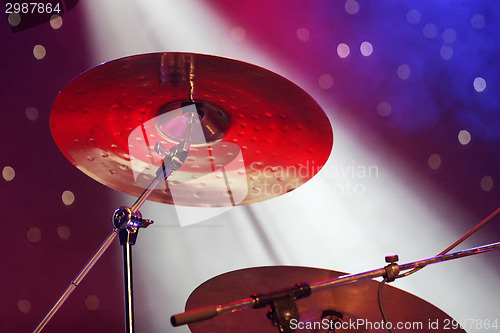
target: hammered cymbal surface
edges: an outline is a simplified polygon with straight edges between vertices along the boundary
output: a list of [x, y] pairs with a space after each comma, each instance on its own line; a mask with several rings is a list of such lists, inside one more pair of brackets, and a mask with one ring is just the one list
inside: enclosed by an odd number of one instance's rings
[[[249, 204], [279, 196], [297, 188], [313, 177], [326, 162], [332, 150], [333, 136], [331, 125], [325, 113], [307, 93], [290, 81], [264, 68], [231, 59], [214, 56], [188, 53], [153, 53], [128, 57], [108, 62], [90, 69], [72, 80], [58, 95], [51, 111], [50, 126], [56, 144], [70, 162], [90, 177], [113, 189], [138, 197], [152, 179], [161, 163], [161, 157], [154, 152], [155, 143], [160, 142], [168, 149], [177, 142], [161, 131], [175, 131], [175, 122], [160, 127], [155, 121], [174, 112], [165, 109], [191, 100], [215, 107], [212, 114], [216, 135], [208, 145], [193, 145], [188, 158], [183, 166], [172, 174], [173, 178], [155, 190], [149, 199], [158, 202], [190, 206], [221, 206]], [[228, 189], [240, 200], [230, 202], [227, 198]]]

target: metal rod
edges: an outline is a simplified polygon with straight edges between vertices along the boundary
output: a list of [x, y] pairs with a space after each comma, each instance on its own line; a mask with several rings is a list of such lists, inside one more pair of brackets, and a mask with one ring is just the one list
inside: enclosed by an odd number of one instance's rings
[[[166, 180], [170, 176], [174, 169], [168, 165], [162, 164], [156, 174], [156, 176], [145, 191], [141, 195], [131, 207], [132, 213], [136, 213], [149, 197], [159, 184], [162, 181]], [[188, 139], [187, 143], [185, 148], [189, 151], [190, 146], [189, 142], [191, 134], [192, 124], [194, 120], [194, 115], [195, 114], [191, 113], [187, 128], [186, 127], [185, 135]]]
[[442, 255], [447, 253], [460, 244], [477, 231], [484, 226], [490, 221], [497, 215], [500, 213], [500, 207], [499, 207], [492, 213], [482, 221], [473, 228], [470, 230], [459, 239], [447, 248], [438, 254], [438, 255]]
[[426, 266], [428, 265], [446, 261], [451, 260], [457, 259], [469, 256], [483, 253], [491, 251], [500, 248], [500, 242], [496, 242], [498, 243], [494, 243], [478, 247], [452, 253], [451, 254], [441, 255], [423, 260], [413, 262], [402, 265], [399, 266], [401, 270], [406, 270]]
[[118, 234], [119, 229], [114, 229], [113, 231], [100, 246], [93, 256], [87, 263], [80, 272], [70, 284], [63, 293], [47, 314], [35, 329], [34, 332], [37, 333], [41, 331], [64, 303], [74, 290], [84, 278], [105, 252]]
[[[161, 181], [165, 179], [163, 175], [159, 174], [157, 174], [155, 178], [150, 184], [148, 187], [140, 196], [131, 207], [131, 211], [132, 213], [136, 213], [142, 206], [156, 188]], [[172, 171], [168, 174], [170, 175]]]
[[[399, 270], [402, 271], [426, 266], [428, 265], [473, 255], [491, 251], [500, 247], [500, 242], [456, 252], [450, 254], [442, 255], [397, 266], [399, 266]], [[386, 273], [386, 268], [382, 268], [363, 273], [353, 274], [342, 276], [335, 279], [315, 283], [311, 284], [311, 290], [314, 292], [328, 289], [378, 277], [384, 276]]]
[[[438, 256], [446, 254], [453, 249], [459, 245], [476, 232], [483, 227], [489, 222], [497, 215], [500, 213], [500, 207], [499, 207], [492, 213], [482, 221], [479, 223], [460, 238], [444, 250], [437, 254]], [[426, 266], [422, 266], [409, 271], [396, 277], [397, 279], [401, 278], [406, 277], [416, 272], [425, 267]]]
[[127, 234], [127, 239], [123, 246], [124, 268], [124, 276], [125, 298], [126, 322], [126, 332], [130, 333], [134, 332], [134, 313], [133, 290], [133, 281], [132, 258], [132, 245], [130, 239], [130, 230], [124, 230]]

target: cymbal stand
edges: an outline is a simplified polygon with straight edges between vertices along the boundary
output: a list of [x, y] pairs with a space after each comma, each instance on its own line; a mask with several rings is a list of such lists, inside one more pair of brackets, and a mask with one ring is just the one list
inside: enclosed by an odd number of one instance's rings
[[[290, 302], [294, 302], [298, 299], [307, 297], [314, 293], [363, 281], [379, 277], [383, 277], [389, 280], [394, 280], [400, 272], [427, 266], [433, 264], [446, 261], [487, 252], [500, 248], [500, 242], [495, 243], [435, 257], [400, 265], [395, 262], [397, 256], [386, 257], [386, 261], [390, 262], [386, 267], [360, 273], [344, 275], [334, 279], [309, 284], [305, 282], [298, 284], [291, 288], [263, 294], [255, 294], [250, 297], [227, 304], [208, 306], [172, 316], [170, 321], [174, 327], [212, 318], [222, 313], [233, 312], [254, 308], [260, 308], [270, 304], [273, 307], [274, 302], [282, 302], [284, 298]], [[295, 331], [286, 328], [286, 322], [278, 325], [280, 332], [289, 333]], [[278, 318], [291, 319], [286, 317], [286, 312], [284, 316], [277, 314]]]
[[126, 332], [130, 333], [134, 331], [132, 257], [132, 245], [134, 245], [137, 238], [139, 228], [146, 228], [155, 221], [143, 219], [139, 210], [159, 184], [170, 176], [172, 172], [179, 169], [184, 163], [189, 153], [190, 147], [189, 139], [191, 135], [191, 128], [195, 117], [195, 113], [191, 112], [186, 131], [185, 137], [188, 141], [182, 141], [168, 150], [160, 142], [156, 142], [155, 151], [164, 157], [162, 164], [157, 171], [154, 179], [131, 207], [127, 207], [123, 206], [116, 210], [113, 216], [113, 220], [115, 227], [84, 267], [66, 289], [44, 318], [34, 330], [34, 333], [42, 332], [42, 330], [64, 303], [67, 299], [102, 256], [116, 237], [119, 236], [120, 243], [123, 247], [124, 265], [126, 321]]

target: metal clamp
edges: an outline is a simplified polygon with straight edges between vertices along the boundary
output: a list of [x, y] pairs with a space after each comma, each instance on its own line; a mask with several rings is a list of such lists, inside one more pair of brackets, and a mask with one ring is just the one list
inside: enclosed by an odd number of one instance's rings
[[113, 222], [116, 228], [123, 230], [127, 229], [133, 232], [137, 231], [137, 229], [142, 228], [146, 228], [150, 225], [155, 221], [147, 219], [143, 219], [141, 213], [138, 211], [133, 213], [130, 207], [123, 206], [116, 210], [113, 216]]

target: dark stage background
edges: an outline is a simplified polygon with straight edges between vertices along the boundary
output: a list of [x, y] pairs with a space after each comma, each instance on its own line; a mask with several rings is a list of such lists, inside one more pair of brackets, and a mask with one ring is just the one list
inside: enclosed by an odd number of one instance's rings
[[[0, 332], [27, 332], [33, 329], [112, 229], [111, 215], [117, 206], [132, 204], [133, 200], [91, 179], [66, 160], [53, 141], [49, 125], [50, 110], [57, 95], [76, 75], [100, 63], [134, 54], [179, 51], [220, 55], [262, 66], [288, 78], [308, 92], [329, 116], [334, 132], [334, 150], [322, 172], [303, 187], [281, 197], [246, 207], [239, 207], [195, 225], [181, 228], [174, 208], [150, 203], [141, 212], [158, 223], [141, 233], [136, 249], [137, 328], [141, 332], [187, 332], [187, 327], [172, 328], [168, 321], [169, 316], [183, 311], [188, 294], [203, 281], [227, 271], [261, 265], [296, 265], [357, 272], [384, 266], [383, 256], [397, 251], [403, 263], [435, 255], [500, 206], [500, 9], [495, 1], [249, 1], [96, 1], [64, 2], [65, 13], [45, 23], [41, 18], [3, 14], [0, 24], [1, 168], [0, 186], [3, 235], [0, 247]], [[473, 319], [500, 323], [498, 281], [500, 253], [494, 252], [429, 268], [395, 285], [432, 303], [457, 319]], [[48, 325], [46, 332], [112, 332], [124, 330], [121, 248], [115, 243]], [[500, 222], [498, 217], [463, 245], [460, 249], [500, 241]], [[476, 325], [467, 332], [484, 332]]]

